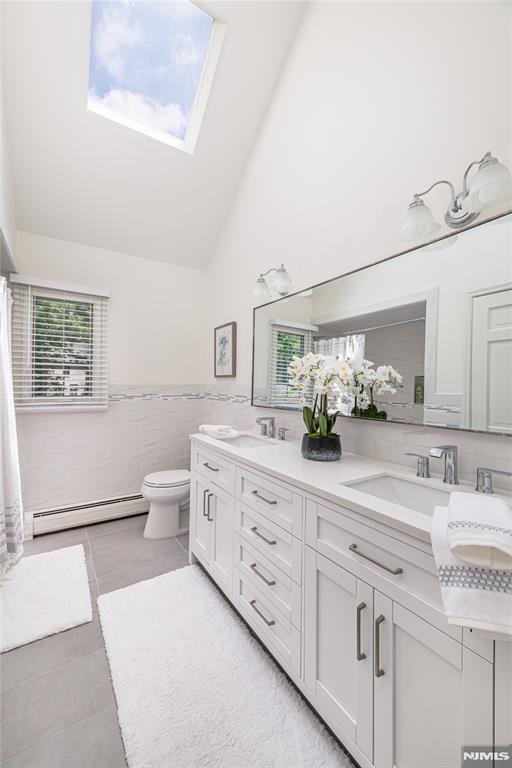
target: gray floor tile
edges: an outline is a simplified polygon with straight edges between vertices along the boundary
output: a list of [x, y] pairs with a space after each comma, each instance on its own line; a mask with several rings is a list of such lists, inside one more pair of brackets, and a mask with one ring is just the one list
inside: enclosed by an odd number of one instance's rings
[[189, 535], [188, 533], [177, 537], [179, 541], [187, 552], [188, 552], [189, 548]]
[[33, 539], [24, 542], [24, 554], [27, 556], [71, 546], [81, 543], [87, 543], [87, 535], [85, 527], [81, 527], [59, 532], [37, 536]]
[[99, 578], [99, 592], [102, 594], [120, 589], [135, 583], [152, 578], [176, 569], [188, 565], [188, 554], [181, 549], [169, 556], [155, 560], [145, 561], [124, 566], [117, 565], [117, 568], [104, 576]]
[[97, 578], [98, 582], [107, 575], [121, 568], [127, 568], [143, 562], [152, 562], [167, 557], [171, 558], [177, 553], [182, 551], [178, 543], [173, 539], [150, 540], [143, 538], [141, 529], [131, 528], [114, 533], [90, 539], [90, 544]]
[[101, 650], [61, 666], [46, 674], [2, 692], [2, 759], [10, 757], [54, 735], [76, 723], [115, 703], [105, 651]]
[[123, 745], [118, 725], [116, 709], [113, 705], [99, 711], [91, 717], [76, 724], [48, 739], [6, 760], [3, 764], [3, 768], [126, 768]]
[[91, 539], [103, 535], [117, 532], [129, 528], [134, 528], [143, 529], [146, 523], [147, 514], [142, 514], [108, 521], [87, 526], [87, 534]]
[[74, 628], [61, 632], [12, 650], [1, 655], [0, 660], [0, 682], [2, 691], [47, 673], [69, 662], [103, 649], [104, 645], [97, 609], [95, 595], [91, 595], [93, 604], [93, 620]]

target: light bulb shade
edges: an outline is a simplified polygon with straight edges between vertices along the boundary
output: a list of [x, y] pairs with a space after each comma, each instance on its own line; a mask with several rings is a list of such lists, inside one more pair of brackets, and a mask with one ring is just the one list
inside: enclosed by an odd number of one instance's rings
[[512, 197], [512, 177], [506, 166], [494, 159], [489, 162], [482, 164], [470, 182], [468, 194], [463, 203], [463, 208], [468, 211], [477, 212], [482, 210], [487, 207], [501, 203]]
[[404, 218], [401, 229], [401, 240], [409, 242], [414, 242], [428, 237], [436, 232], [440, 229], [441, 225], [435, 221], [429, 208], [423, 201], [418, 199], [411, 204]]
[[274, 282], [273, 286], [276, 291], [281, 295], [285, 295], [289, 293], [292, 289], [292, 283], [290, 278], [286, 270], [282, 264], [278, 269], [276, 273]]
[[253, 296], [257, 299], [262, 301], [267, 300], [271, 298], [270, 290], [265, 280], [262, 275], [260, 275], [253, 291]]

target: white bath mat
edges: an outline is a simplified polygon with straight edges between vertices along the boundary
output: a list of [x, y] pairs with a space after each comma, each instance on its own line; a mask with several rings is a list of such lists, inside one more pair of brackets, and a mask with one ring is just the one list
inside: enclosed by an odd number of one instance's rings
[[0, 589], [0, 647], [3, 652], [87, 622], [92, 620], [92, 610], [84, 549], [82, 544], [24, 558], [8, 573]]
[[305, 768], [340, 768], [352, 765], [294, 689], [197, 566], [183, 568], [102, 596], [98, 600], [101, 621], [118, 707], [119, 719], [129, 768]]

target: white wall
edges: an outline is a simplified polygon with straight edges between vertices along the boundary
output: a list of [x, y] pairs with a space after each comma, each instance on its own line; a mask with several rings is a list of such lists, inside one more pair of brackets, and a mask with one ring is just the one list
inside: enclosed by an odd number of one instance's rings
[[[212, 299], [209, 325], [235, 320], [238, 324], [238, 375], [231, 390], [247, 394], [251, 376], [252, 290], [258, 273], [284, 261], [298, 290], [400, 251], [399, 229], [411, 196], [442, 177], [458, 183], [467, 164], [490, 150], [512, 168], [512, 5], [504, 3], [346, 3], [316, 2], [309, 4], [228, 219], [221, 232], [208, 270]], [[405, 450], [424, 452], [428, 446], [452, 441], [459, 446], [461, 475], [472, 478], [478, 464], [487, 461], [497, 468], [508, 469], [512, 459], [511, 442], [507, 438], [392, 424], [365, 424], [344, 418], [340, 425], [346, 449], [411, 465], [414, 461], [403, 457]], [[263, 410], [226, 404], [210, 407], [210, 420], [250, 427]], [[295, 437], [304, 431], [299, 416], [273, 410], [267, 412], [294, 429]], [[448, 197], [442, 187], [428, 198], [440, 221]]]
[[104, 250], [18, 231], [16, 245], [20, 274], [102, 288], [110, 289], [109, 314], [109, 339], [110, 385], [141, 385], [198, 384], [205, 379], [207, 362], [202, 352], [206, 343], [206, 325], [205, 304], [207, 277], [204, 271], [175, 266], [134, 256]]
[[[511, 93], [512, 89], [510, 59], [512, 6], [504, 3], [310, 3], [252, 155], [230, 216], [222, 231], [208, 271], [213, 294], [211, 325], [238, 320], [238, 383], [249, 384], [251, 366], [251, 293], [257, 273], [284, 260], [297, 290], [402, 250], [398, 230], [412, 195], [441, 177], [459, 181], [467, 164], [489, 150], [512, 167]], [[440, 215], [448, 195], [442, 187], [429, 197], [432, 206]]]
[[109, 316], [110, 402], [106, 412], [18, 413], [17, 418], [24, 505], [27, 513], [139, 493], [143, 478], [150, 471], [189, 466], [189, 434], [195, 431], [202, 418], [203, 403], [198, 389], [206, 374], [206, 320], [204, 312], [207, 276], [204, 271], [185, 268], [18, 231], [16, 243], [20, 274], [110, 289]]
[[[7, 142], [3, 79], [3, 37], [4, 33], [3, 20], [3, 5], [0, 1], [0, 227], [10, 251], [14, 254], [15, 222], [14, 197], [10, 152]], [[0, 264], [0, 272], [4, 264]]]

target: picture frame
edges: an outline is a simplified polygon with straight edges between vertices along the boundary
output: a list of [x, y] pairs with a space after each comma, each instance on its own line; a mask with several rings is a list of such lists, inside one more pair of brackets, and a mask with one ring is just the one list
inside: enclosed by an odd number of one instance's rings
[[236, 322], [229, 322], [214, 328], [214, 376], [217, 378], [232, 377], [236, 377]]

